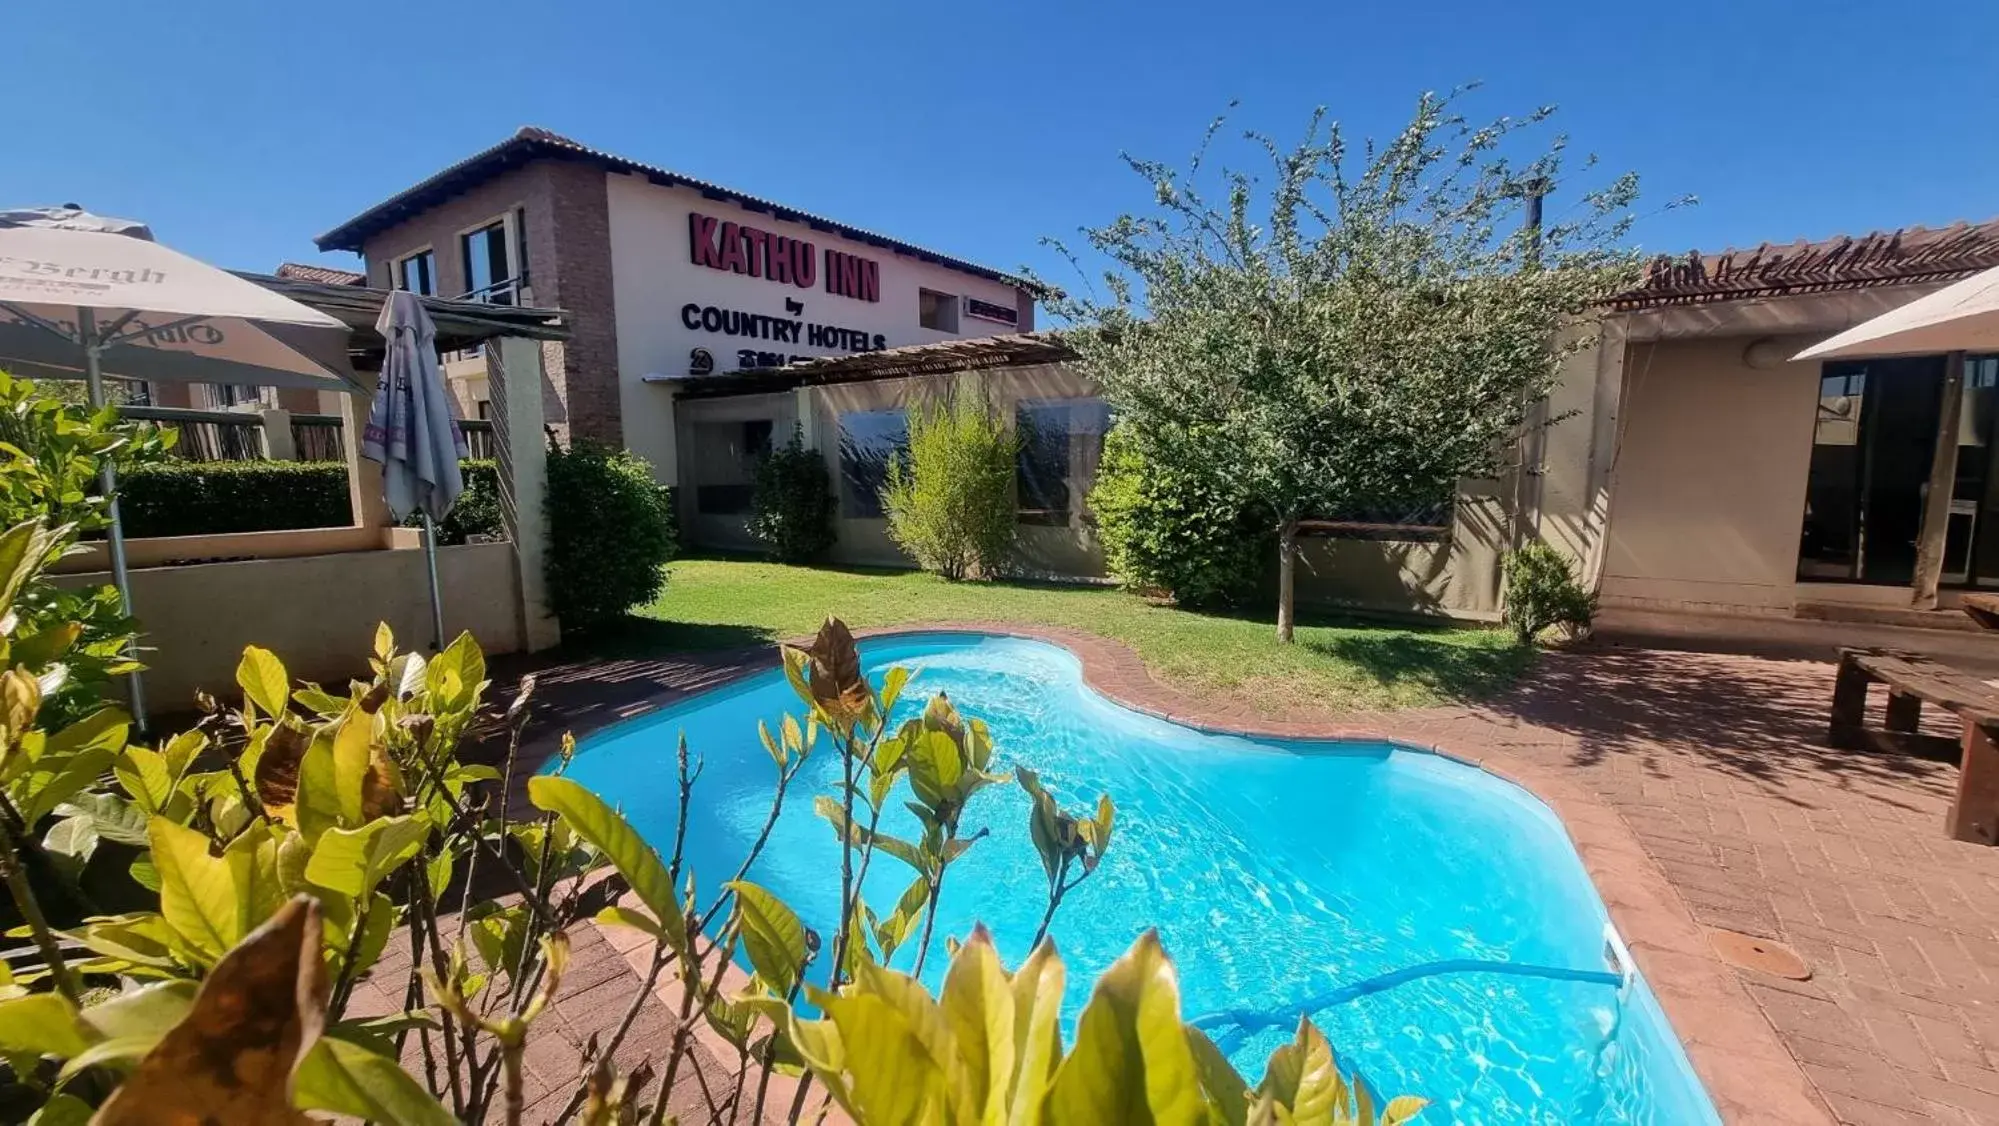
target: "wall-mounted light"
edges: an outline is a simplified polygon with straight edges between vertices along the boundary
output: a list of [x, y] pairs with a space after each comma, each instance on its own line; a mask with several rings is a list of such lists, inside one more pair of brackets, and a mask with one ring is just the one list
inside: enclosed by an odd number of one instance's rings
[[1742, 356], [1745, 366], [1757, 370], [1772, 370], [1783, 366], [1788, 363], [1797, 348], [1785, 344], [1775, 337], [1766, 336], [1755, 339], [1745, 346]]

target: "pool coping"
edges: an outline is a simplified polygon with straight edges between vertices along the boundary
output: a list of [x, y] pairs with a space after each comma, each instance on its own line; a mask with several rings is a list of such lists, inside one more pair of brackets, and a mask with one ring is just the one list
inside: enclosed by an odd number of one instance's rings
[[[1209, 733], [1336, 742], [1386, 742], [1408, 750], [1431, 753], [1490, 773], [1529, 792], [1556, 815], [1723, 1122], [1748, 1126], [1831, 1126], [1833, 1121], [1796, 1061], [1731, 968], [1715, 952], [1704, 929], [1616, 810], [1558, 771], [1464, 737], [1439, 740], [1417, 721], [1396, 723], [1393, 713], [1370, 714], [1356, 726], [1264, 719], [1242, 708], [1211, 708], [1156, 680], [1130, 646], [1086, 631], [1008, 622], [947, 621], [855, 630], [857, 640], [931, 634], [1002, 636], [1055, 644], [1079, 659], [1085, 684], [1105, 698], [1132, 710]], [[701, 686], [702, 694], [769, 670], [776, 645], [713, 655], [724, 674]], [[695, 695], [680, 689], [658, 689], [609, 714], [592, 717], [591, 730], [645, 715]], [[646, 950], [632, 947], [629, 934], [598, 924], [643, 977]], [[556, 746], [553, 733], [522, 749], [526, 775]], [[659, 982], [654, 994], [678, 1011], [677, 982]], [[696, 1037], [706, 1041], [706, 1023], [696, 1022]]]

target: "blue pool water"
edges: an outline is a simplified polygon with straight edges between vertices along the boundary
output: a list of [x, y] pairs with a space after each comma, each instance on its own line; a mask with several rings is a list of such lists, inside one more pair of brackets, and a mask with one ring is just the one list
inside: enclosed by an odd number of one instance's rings
[[[1103, 791], [1117, 802], [1116, 836], [1103, 866], [1067, 898], [1051, 932], [1069, 967], [1068, 1019], [1075, 1019], [1091, 981], [1151, 925], [1179, 966], [1185, 1014], [1200, 1017], [1252, 1084], [1303, 1008], [1379, 1091], [1431, 1098], [1422, 1122], [1695, 1125], [1719, 1121], [1643, 979], [1620, 988], [1606, 980], [1606, 912], [1556, 817], [1533, 796], [1472, 766], [1387, 745], [1282, 741], [1203, 733], [1129, 711], [1087, 689], [1076, 658], [1056, 646], [1018, 639], [954, 634], [889, 638], [861, 646], [871, 676], [897, 664], [914, 670], [895, 721], [939, 690], [992, 727], [997, 767], [1032, 766], [1066, 809], [1091, 807]], [[681, 731], [704, 762], [687, 836], [687, 857], [708, 896], [738, 865], [766, 817], [775, 771], [755, 728], [801, 709], [776, 669], [586, 739], [569, 773], [621, 806], [655, 845], [670, 847], [675, 814], [673, 752]], [[1028, 800], [1015, 785], [982, 791], [965, 813], [963, 831], [994, 830], [949, 870], [936, 940], [985, 921], [1009, 965], [1023, 958], [1045, 901], [1045, 876], [1027, 836]], [[830, 937], [838, 906], [838, 843], [810, 801], [838, 787], [838, 758], [823, 747], [801, 774], [752, 878], [783, 896], [813, 928]], [[897, 861], [878, 855], [864, 892], [885, 913], [912, 877]], [[1368, 991], [1404, 971], [1440, 962], [1533, 965], [1573, 973], [1572, 977], [1458, 968]], [[914, 837], [914, 819], [893, 800], [883, 830]], [[923, 975], [936, 989], [945, 965], [934, 951]]]

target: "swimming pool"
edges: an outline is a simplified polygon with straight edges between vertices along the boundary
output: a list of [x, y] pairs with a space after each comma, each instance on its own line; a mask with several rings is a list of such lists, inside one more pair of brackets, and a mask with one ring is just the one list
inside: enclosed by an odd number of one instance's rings
[[[1069, 967], [1068, 1020], [1081, 1011], [1089, 983], [1151, 925], [1180, 969], [1184, 1012], [1206, 1028], [1253, 1084], [1303, 1008], [1379, 1091], [1431, 1098], [1422, 1122], [1689, 1125], [1720, 1122], [1648, 987], [1606, 950], [1608, 916], [1556, 816], [1532, 795], [1471, 765], [1384, 744], [1285, 741], [1199, 732], [1122, 708], [1085, 687], [1076, 657], [1048, 643], [970, 633], [882, 638], [860, 646], [871, 677], [896, 664], [914, 671], [894, 721], [940, 690], [993, 730], [996, 769], [1030, 765], [1066, 808], [1083, 808], [1107, 791], [1118, 804], [1116, 837], [1100, 869], [1067, 897], [1051, 931]], [[801, 707], [776, 668], [585, 739], [569, 774], [616, 803], [655, 845], [669, 845], [676, 811], [672, 761], [679, 732], [705, 763], [690, 816], [686, 857], [707, 891], [732, 873], [766, 819], [774, 769], [755, 729]], [[994, 829], [952, 867], [939, 911], [938, 934], [964, 935], [982, 919], [1009, 965], [1023, 958], [1045, 902], [1045, 876], [1027, 835], [1028, 799], [1016, 786], [982, 791], [964, 813], [964, 830]], [[838, 788], [839, 757], [822, 747], [801, 774], [752, 878], [784, 897], [814, 929], [830, 936], [839, 906], [838, 843], [810, 799]], [[865, 898], [885, 910], [912, 875], [884, 856], [870, 870]], [[914, 836], [914, 820], [892, 800], [883, 830]], [[937, 988], [946, 960], [933, 954], [924, 975]]]

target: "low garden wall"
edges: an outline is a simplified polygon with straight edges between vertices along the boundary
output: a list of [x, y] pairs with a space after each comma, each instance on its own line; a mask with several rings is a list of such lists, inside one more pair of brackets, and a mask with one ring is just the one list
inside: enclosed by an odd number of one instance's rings
[[[387, 621], [405, 649], [427, 650], [431, 633], [428, 585], [422, 550], [398, 548], [296, 557], [139, 568], [131, 572], [134, 607], [142, 631], [148, 700], [154, 713], [189, 710], [197, 688], [233, 697], [234, 673], [244, 647], [255, 643], [279, 653], [295, 676], [335, 684], [365, 672], [376, 622]], [[469, 629], [490, 656], [522, 649], [515, 553], [508, 542], [442, 547], [437, 553], [447, 638]], [[108, 572], [61, 575], [56, 581], [65, 586], [109, 584]]]

